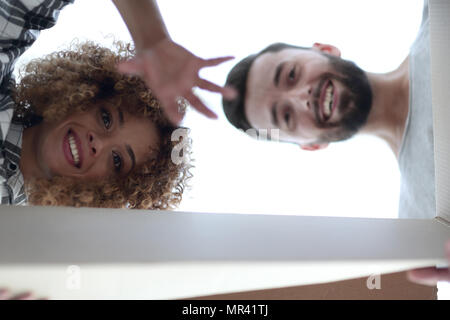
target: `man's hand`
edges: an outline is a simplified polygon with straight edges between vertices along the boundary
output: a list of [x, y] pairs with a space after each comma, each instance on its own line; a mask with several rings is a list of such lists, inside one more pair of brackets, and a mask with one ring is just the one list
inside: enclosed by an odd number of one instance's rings
[[[450, 268], [441, 268], [429, 267], [427, 268], [416, 269], [408, 271], [407, 275], [409, 280], [416, 283], [426, 285], [434, 286], [440, 281], [445, 281], [450, 282]], [[446, 256], [450, 266], [450, 240], [445, 244]]]
[[216, 66], [234, 58], [232, 57], [224, 57], [206, 60], [198, 57], [174, 42], [169, 38], [164, 38], [152, 47], [138, 51], [137, 56], [131, 60], [120, 64], [117, 69], [123, 73], [138, 75], [145, 81], [147, 85], [153, 92], [160, 102], [169, 120], [177, 125], [182, 120], [183, 114], [180, 112], [177, 100], [181, 97], [185, 98], [190, 104], [194, 108], [201, 113], [210, 118], [217, 118], [216, 114], [206, 107], [192, 91], [195, 87], [222, 94], [225, 98], [230, 99], [234, 98], [236, 94], [233, 89], [221, 87], [213, 83], [199, 77], [199, 72], [201, 68]]

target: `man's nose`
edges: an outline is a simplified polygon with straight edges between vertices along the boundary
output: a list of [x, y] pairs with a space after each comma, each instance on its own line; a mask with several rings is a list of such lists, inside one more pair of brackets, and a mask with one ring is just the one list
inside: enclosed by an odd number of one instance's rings
[[312, 105], [312, 101], [313, 97], [312, 92], [312, 88], [310, 87], [304, 86], [306, 87], [299, 88], [289, 91], [289, 97], [295, 101], [295, 103], [299, 105], [299, 107], [306, 109], [311, 109]]
[[100, 155], [102, 150], [104, 147], [104, 142], [102, 138], [100, 136], [93, 132], [89, 132], [88, 135], [88, 143], [89, 153], [90, 155], [95, 157]]

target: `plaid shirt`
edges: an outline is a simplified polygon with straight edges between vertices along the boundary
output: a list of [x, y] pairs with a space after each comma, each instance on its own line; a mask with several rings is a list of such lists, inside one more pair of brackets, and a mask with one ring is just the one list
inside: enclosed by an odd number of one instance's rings
[[0, 204], [26, 204], [26, 199], [23, 176], [19, 169], [23, 129], [22, 125], [15, 124], [11, 122], [15, 106], [14, 102], [11, 97], [11, 90], [16, 84], [12, 73], [17, 60], [33, 43], [37, 38], [41, 30], [54, 26], [61, 9], [74, 0], [0, 0]]

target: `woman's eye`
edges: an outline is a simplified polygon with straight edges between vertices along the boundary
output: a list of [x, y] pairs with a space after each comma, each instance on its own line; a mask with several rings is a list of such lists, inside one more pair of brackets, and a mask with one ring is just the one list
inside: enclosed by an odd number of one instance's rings
[[116, 172], [120, 172], [122, 167], [122, 160], [120, 156], [116, 152], [112, 152], [112, 155], [114, 168]]
[[106, 129], [109, 129], [111, 126], [111, 115], [109, 111], [105, 109], [101, 109], [101, 117], [104, 125]]

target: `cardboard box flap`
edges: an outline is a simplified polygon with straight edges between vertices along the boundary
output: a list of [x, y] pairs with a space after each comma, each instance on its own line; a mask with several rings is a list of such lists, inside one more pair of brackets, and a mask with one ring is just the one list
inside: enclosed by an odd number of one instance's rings
[[146, 211], [127, 212], [122, 210], [55, 207], [2, 207], [0, 218], [0, 264], [59, 264], [82, 263], [95, 264], [197, 262], [270, 262], [338, 261], [427, 260], [444, 258], [443, 246], [450, 233], [449, 229], [433, 220], [347, 218], [240, 214], [217, 214]]
[[449, 124], [450, 118], [450, 65], [449, 61], [450, 53], [450, 2], [446, 0], [430, 0], [429, 4], [430, 26], [430, 41], [431, 63], [432, 88], [433, 121], [434, 135], [435, 177], [436, 215], [448, 223], [450, 222], [450, 128]]
[[[0, 222], [0, 285], [26, 289], [25, 285], [53, 298], [141, 298], [166, 299], [325, 282], [399, 271], [419, 267], [445, 263], [443, 244], [450, 234], [450, 229], [434, 220], [413, 220], [257, 215], [132, 211], [104, 209], [86, 209], [47, 207], [1, 207]], [[69, 268], [72, 264], [81, 270], [83, 284], [81, 290], [71, 290], [66, 283], [72, 277]]]

